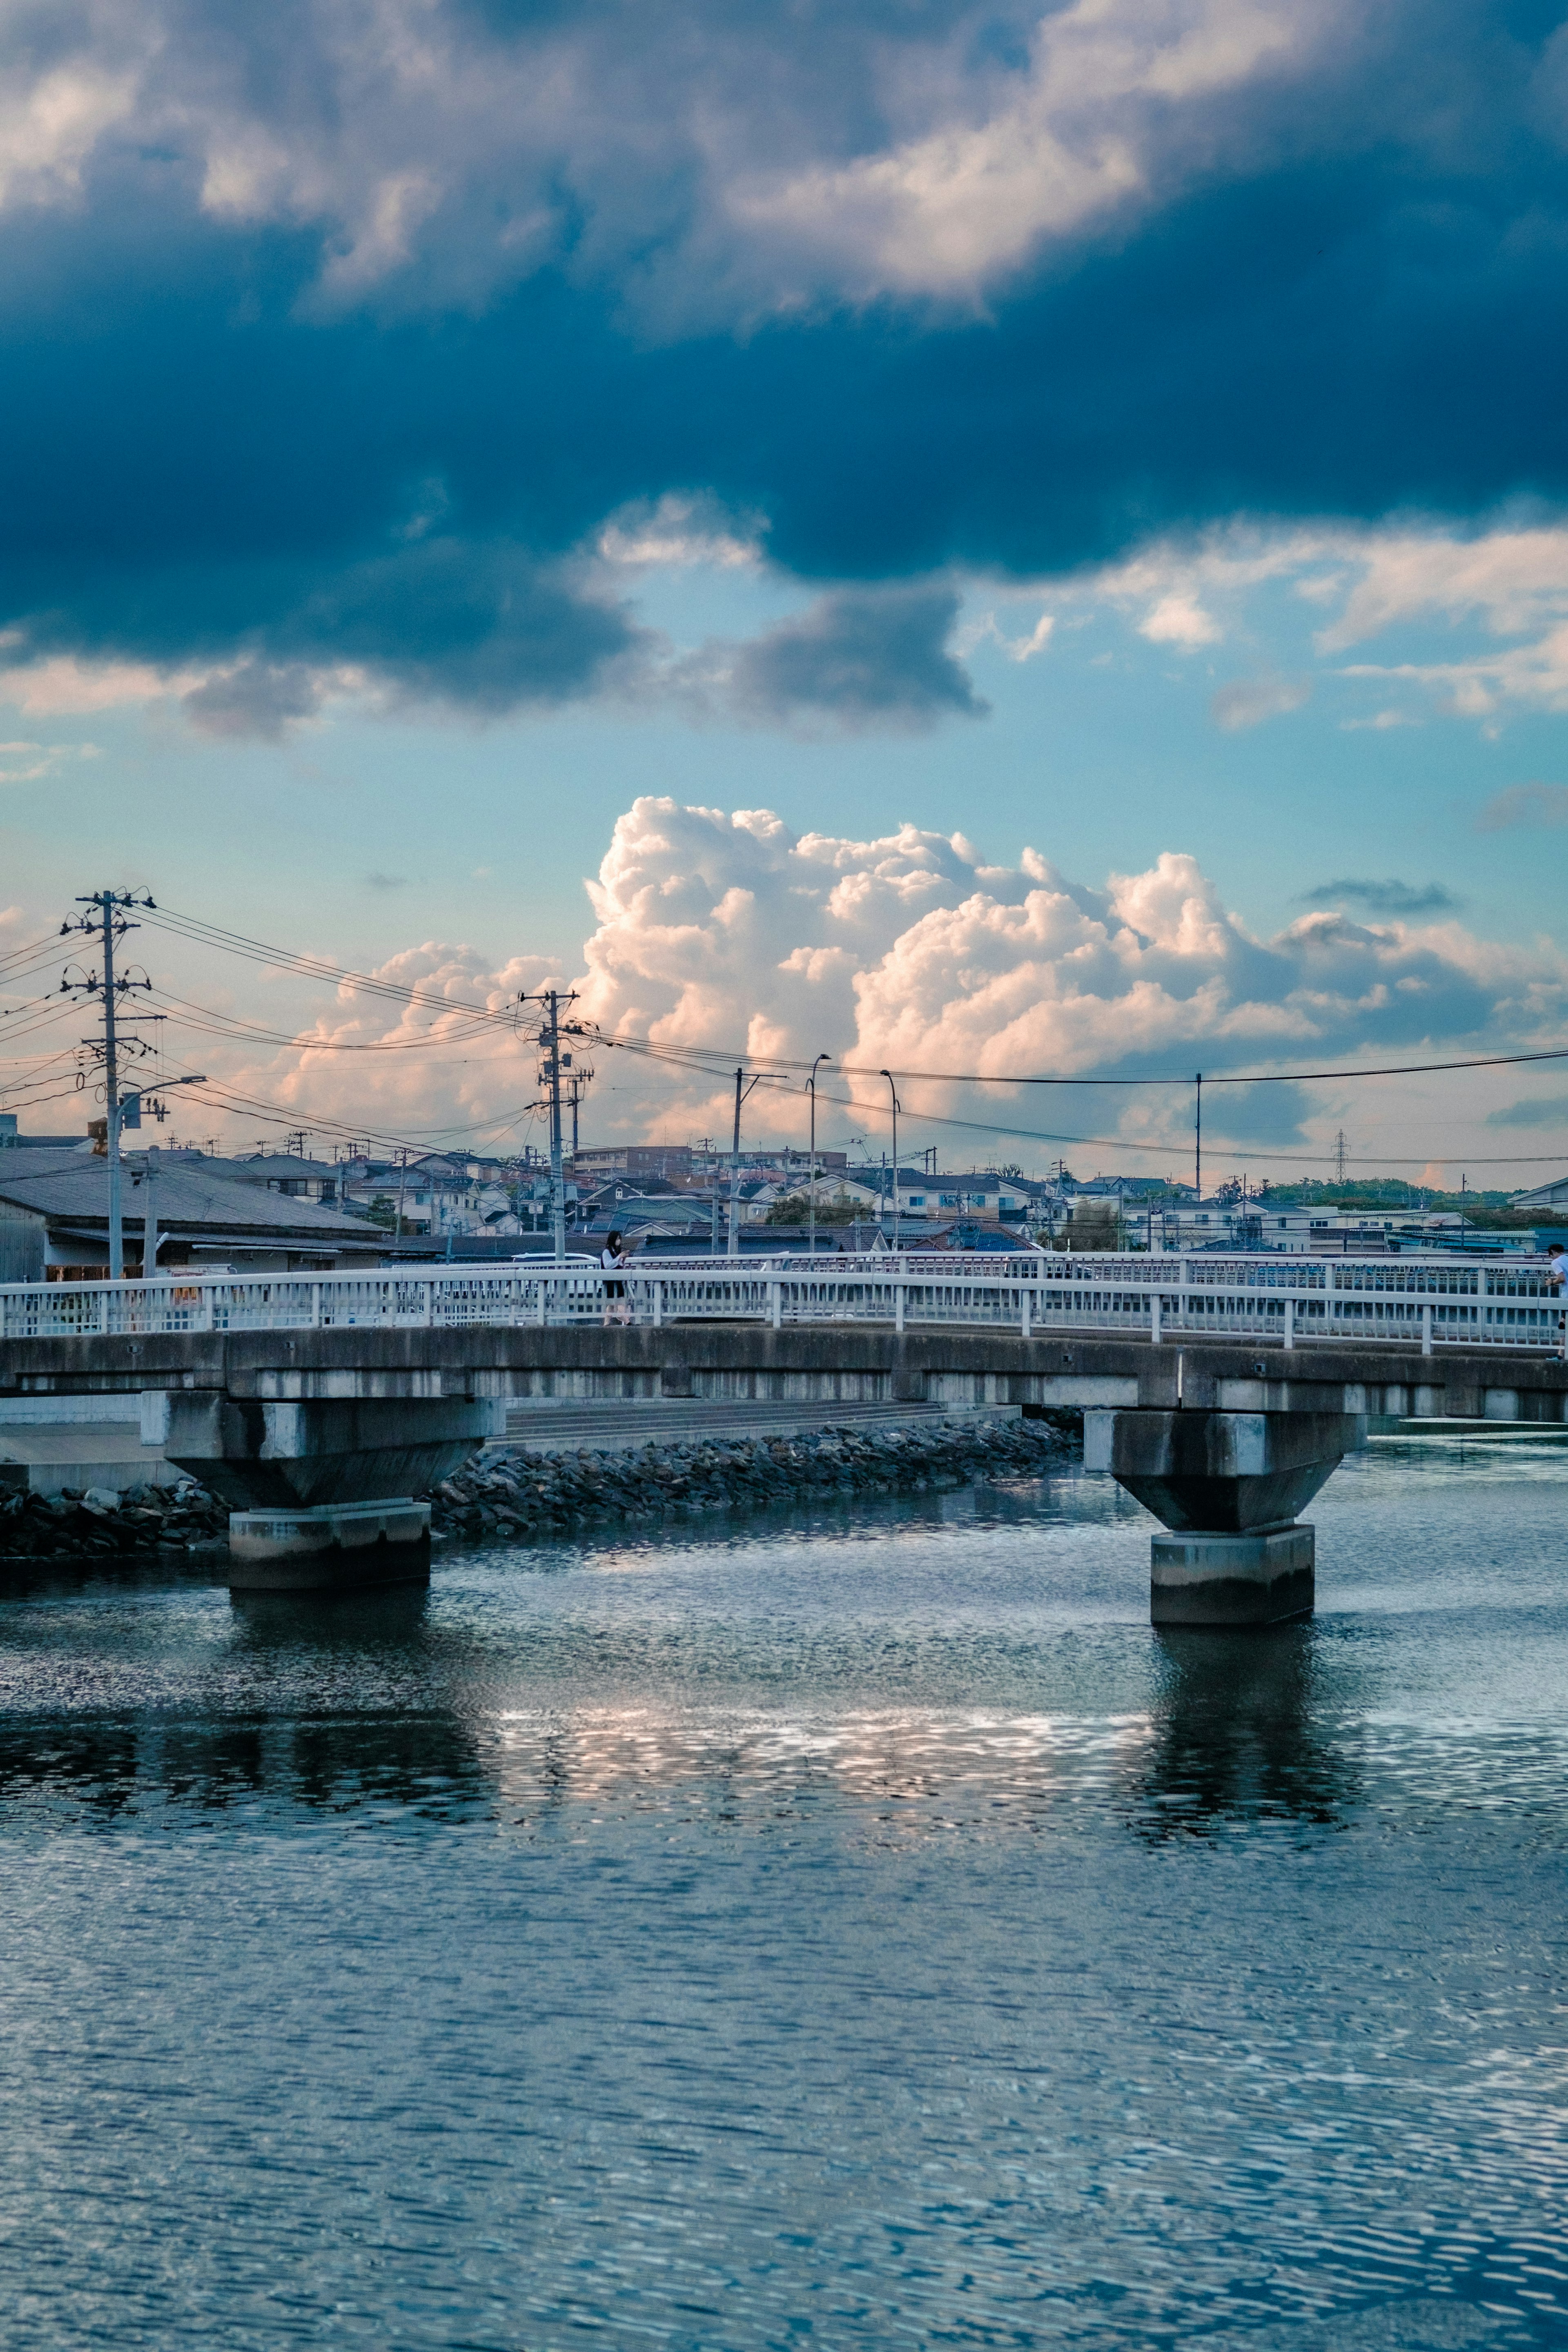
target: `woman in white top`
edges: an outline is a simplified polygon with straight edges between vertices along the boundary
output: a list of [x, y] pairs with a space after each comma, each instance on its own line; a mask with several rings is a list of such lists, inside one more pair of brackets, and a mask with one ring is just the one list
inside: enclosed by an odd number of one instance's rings
[[600, 1254], [600, 1263], [605, 1276], [604, 1289], [605, 1307], [604, 1320], [606, 1327], [613, 1320], [629, 1319], [626, 1283], [616, 1276], [626, 1266], [627, 1255], [621, 1233], [612, 1230]]

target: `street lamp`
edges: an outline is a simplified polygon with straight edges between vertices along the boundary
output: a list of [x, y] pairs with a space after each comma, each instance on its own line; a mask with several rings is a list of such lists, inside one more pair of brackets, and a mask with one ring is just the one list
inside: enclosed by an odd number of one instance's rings
[[889, 1080], [892, 1114], [892, 1169], [893, 1245], [896, 1252], [900, 1244], [898, 1125], [898, 1116], [900, 1108], [891, 1073], [884, 1068], [878, 1073]]
[[817, 1067], [824, 1061], [831, 1061], [833, 1057], [824, 1053], [819, 1053], [813, 1064], [810, 1076], [806, 1083], [810, 1099], [810, 1174], [808, 1225], [810, 1253], [815, 1256], [816, 1244], [816, 1160], [815, 1134], [816, 1112], [816, 1078]]

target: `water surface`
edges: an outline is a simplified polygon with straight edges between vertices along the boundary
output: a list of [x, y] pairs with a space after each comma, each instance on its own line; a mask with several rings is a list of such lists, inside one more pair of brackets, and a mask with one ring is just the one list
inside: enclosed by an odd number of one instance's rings
[[1082, 1478], [754, 1520], [723, 1532], [441, 1554], [431, 1589], [347, 1601], [238, 1601], [179, 1570], [12, 1581], [0, 1601], [0, 2315], [7, 2346], [659, 2347], [676, 2352], [879, 2346], [1281, 2347], [1558, 2346], [1566, 2340], [1563, 1925], [1568, 1741], [1568, 1456], [1549, 1447], [1417, 1446], [1359, 1457], [1318, 1500], [1320, 1610], [1312, 1623], [1236, 1635], [1150, 1630], [1147, 1517], [1106, 1481]]

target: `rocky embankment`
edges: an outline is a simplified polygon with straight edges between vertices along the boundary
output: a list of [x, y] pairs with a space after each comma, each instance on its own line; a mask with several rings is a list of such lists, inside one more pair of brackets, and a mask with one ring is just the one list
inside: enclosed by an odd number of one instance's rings
[[[652, 1443], [636, 1452], [488, 1452], [437, 1488], [432, 1496], [434, 1529], [447, 1538], [482, 1539], [550, 1536], [576, 1527], [654, 1524], [665, 1518], [741, 1512], [805, 1498], [921, 1492], [1038, 1475], [1067, 1461], [1076, 1450], [1076, 1417], [1063, 1414], [1058, 1421], [947, 1421], [887, 1428], [829, 1427], [790, 1438]], [[89, 1488], [45, 1498], [18, 1486], [0, 1489], [0, 1559], [88, 1559], [224, 1549], [228, 1507], [196, 1483], [185, 1479], [175, 1487]]]
[[174, 1488], [141, 1485], [124, 1491], [108, 1488], [68, 1489], [49, 1498], [22, 1489], [0, 1490], [0, 1559], [92, 1559], [153, 1553], [160, 1550], [201, 1551], [226, 1545], [228, 1507], [193, 1481], [184, 1481]]
[[437, 1533], [470, 1539], [549, 1535], [582, 1526], [650, 1525], [667, 1518], [748, 1510], [804, 1498], [920, 1492], [1039, 1475], [1066, 1462], [1077, 1450], [1077, 1417], [1063, 1415], [1059, 1421], [947, 1421], [868, 1431], [841, 1425], [790, 1438], [652, 1443], [636, 1452], [491, 1453], [478, 1458], [433, 1491], [433, 1523]]

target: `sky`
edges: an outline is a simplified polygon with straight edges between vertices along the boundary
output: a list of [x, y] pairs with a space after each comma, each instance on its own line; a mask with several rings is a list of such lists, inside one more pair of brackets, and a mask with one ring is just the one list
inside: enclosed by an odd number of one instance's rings
[[[804, 1066], [826, 1053], [819, 1141], [886, 1150], [892, 1070], [904, 1148], [965, 1163], [1188, 1171], [1194, 1071], [1263, 1076], [1550, 1053], [1568, 1044], [1563, 877], [1568, 838], [1568, 26], [1551, 7], [1289, 0], [1073, 0], [1073, 5], [581, 0], [0, 1], [0, 1099], [30, 1132], [73, 1132], [100, 1107], [58, 926], [92, 889], [150, 889], [158, 906], [127, 944], [167, 1076], [204, 1075], [166, 1129], [241, 1150], [305, 1129], [323, 1153], [352, 1133], [508, 1151], [542, 1141], [529, 992], [560, 984], [596, 1032], [584, 1139], [728, 1134], [724, 1062], [770, 1065], [744, 1115], [747, 1140], [805, 1139]], [[1326, 1175], [1342, 1129], [1352, 1174], [1523, 1186], [1568, 1160], [1568, 1066], [1205, 1088], [1206, 1174]]]

